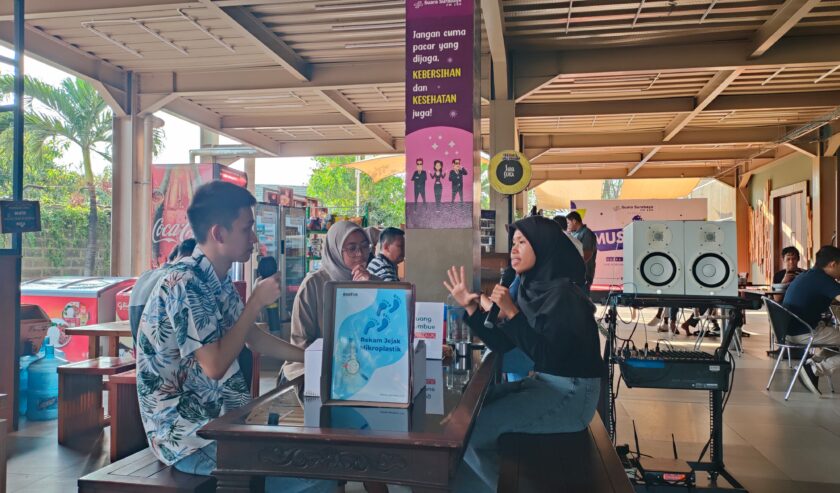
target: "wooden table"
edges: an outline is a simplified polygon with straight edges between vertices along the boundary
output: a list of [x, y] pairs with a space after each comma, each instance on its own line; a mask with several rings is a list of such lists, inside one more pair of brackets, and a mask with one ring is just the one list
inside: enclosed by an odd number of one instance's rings
[[105, 356], [118, 357], [119, 337], [131, 337], [130, 325], [128, 321], [116, 321], [78, 327], [74, 327], [65, 329], [65, 334], [72, 335], [87, 336], [90, 338], [89, 343], [89, 359], [101, 357], [100, 350], [99, 338], [104, 337], [108, 338], [108, 349]]
[[[772, 297], [778, 295], [783, 295], [785, 291], [772, 290], [768, 286], [767, 289], [763, 289], [754, 286], [754, 287], [739, 288], [739, 295], [744, 298], [755, 298]], [[769, 329], [769, 346], [768, 355], [770, 355], [776, 351], [775, 346], [775, 337], [771, 326]]]
[[[444, 367], [429, 365], [433, 370], [426, 375], [427, 382], [443, 380], [449, 384], [434, 387], [428, 401], [423, 392], [405, 417], [408, 431], [394, 431], [393, 423], [387, 432], [371, 421], [365, 430], [334, 425], [337, 407], [322, 407], [316, 417], [319, 426], [307, 426], [281, 421], [278, 426], [245, 424], [246, 419], [253, 411], [265, 406], [296, 380], [265, 395], [248, 405], [210, 422], [198, 432], [199, 436], [217, 441], [217, 489], [219, 493], [248, 492], [252, 483], [259, 484], [264, 476], [287, 476], [356, 481], [368, 481], [411, 486], [415, 492], [440, 492], [449, 490], [473, 424], [490, 384], [498, 374], [497, 355], [491, 354], [481, 363], [475, 352], [470, 370], [444, 371]], [[434, 404], [434, 391], [441, 392], [442, 410]], [[315, 405], [321, 399], [308, 397], [306, 406]]]

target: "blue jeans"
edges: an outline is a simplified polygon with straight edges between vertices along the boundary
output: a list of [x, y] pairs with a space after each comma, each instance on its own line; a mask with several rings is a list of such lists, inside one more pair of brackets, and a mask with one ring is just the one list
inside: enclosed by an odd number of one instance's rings
[[[294, 493], [335, 492], [338, 482], [330, 480], [319, 480], [299, 478], [277, 477], [267, 477], [265, 481], [265, 493]], [[216, 467], [217, 445], [215, 441], [201, 449], [175, 463], [173, 467], [182, 472], [195, 475], [210, 476]]]
[[585, 429], [593, 418], [600, 393], [600, 378], [571, 378], [539, 373], [533, 378], [527, 378], [518, 382], [501, 384], [490, 389], [480, 412], [455, 479], [455, 491], [465, 493], [496, 492], [499, 475], [498, 438], [504, 433], [544, 434], [576, 432]]

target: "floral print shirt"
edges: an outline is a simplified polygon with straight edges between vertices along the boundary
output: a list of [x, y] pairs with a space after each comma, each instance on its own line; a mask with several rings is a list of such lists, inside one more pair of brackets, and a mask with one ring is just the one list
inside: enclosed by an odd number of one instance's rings
[[152, 290], [141, 318], [136, 342], [137, 362], [137, 388], [142, 420], [150, 447], [159, 460], [169, 466], [212, 442], [197, 436], [197, 431], [211, 420], [230, 410], [246, 405], [251, 398], [243, 375], [236, 360], [221, 379], [213, 380], [204, 373], [195, 356], [195, 351], [204, 345], [218, 341], [231, 330], [243, 311], [244, 306], [229, 277], [219, 280], [209, 260], [197, 246], [192, 256], [165, 268], [166, 272]]

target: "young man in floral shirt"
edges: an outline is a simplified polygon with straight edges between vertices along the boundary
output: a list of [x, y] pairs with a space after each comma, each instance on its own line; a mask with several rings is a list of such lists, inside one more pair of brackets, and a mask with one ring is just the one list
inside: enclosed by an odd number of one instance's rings
[[[199, 437], [196, 432], [211, 420], [250, 401], [247, 385], [237, 362], [237, 357], [246, 344], [260, 347], [260, 353], [291, 361], [303, 361], [304, 351], [255, 327], [255, 320], [261, 309], [279, 298], [280, 288], [277, 277], [270, 277], [257, 283], [246, 305], [241, 302], [228, 273], [233, 263], [249, 260], [256, 240], [252, 208], [257, 202], [247, 190], [227, 182], [213, 181], [198, 188], [187, 212], [192, 229], [198, 244], [190, 257], [170, 266], [152, 291], [142, 315], [137, 338], [137, 386], [142, 420], [150, 447], [159, 460], [184, 472], [209, 476], [216, 466], [216, 443]], [[283, 478], [268, 478], [265, 491], [333, 491], [336, 482]]]

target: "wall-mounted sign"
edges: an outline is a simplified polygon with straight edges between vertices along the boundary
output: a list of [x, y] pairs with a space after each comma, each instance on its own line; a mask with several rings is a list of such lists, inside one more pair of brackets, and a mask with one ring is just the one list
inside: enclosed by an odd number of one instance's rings
[[490, 161], [489, 174], [490, 184], [497, 192], [508, 195], [516, 194], [526, 189], [531, 179], [531, 164], [523, 154], [519, 152], [511, 150], [506, 150], [495, 155]]
[[39, 201], [0, 201], [0, 232], [4, 233], [15, 233], [34, 232], [41, 231], [40, 206]]

